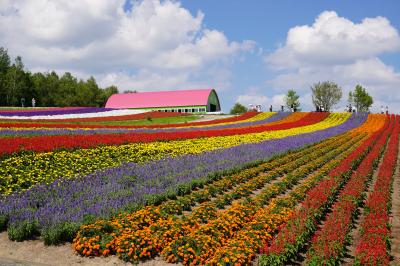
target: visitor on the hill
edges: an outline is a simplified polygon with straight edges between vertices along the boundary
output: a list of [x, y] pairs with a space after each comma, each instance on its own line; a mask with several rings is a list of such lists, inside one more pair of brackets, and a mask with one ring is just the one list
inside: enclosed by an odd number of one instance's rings
[[388, 110], [388, 106], [386, 106], [386, 115], [388, 115], [389, 114]]
[[269, 109], [271, 113], [273, 108], [272, 107], [272, 106], [271, 104]]
[[381, 114], [384, 114], [384, 108], [382, 104], [381, 107]]
[[32, 107], [35, 107], [36, 102], [35, 98], [32, 98]]
[[348, 111], [349, 112], [351, 113], [352, 111], [352, 107], [350, 103]]
[[25, 103], [25, 98], [22, 97], [21, 100], [21, 106], [24, 107]]
[[283, 113], [284, 109], [284, 106], [282, 104], [281, 106], [281, 110]]

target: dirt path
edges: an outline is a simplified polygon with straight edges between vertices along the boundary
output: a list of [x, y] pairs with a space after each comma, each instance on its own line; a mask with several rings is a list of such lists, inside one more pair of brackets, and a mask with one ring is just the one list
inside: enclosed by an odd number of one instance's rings
[[[0, 266], [50, 266], [71, 266], [75, 265], [84, 266], [122, 266], [133, 265], [129, 263], [124, 262], [116, 256], [110, 256], [106, 258], [102, 257], [86, 258], [74, 254], [70, 243], [57, 246], [45, 246], [42, 240], [32, 240], [21, 242], [10, 241], [7, 236], [7, 232], [2, 232], [0, 235]], [[153, 266], [172, 265], [165, 263], [161, 258], [157, 258], [147, 262], [140, 263], [139, 265], [146, 266]]]
[[394, 178], [393, 186], [392, 201], [392, 211], [390, 219], [391, 219], [391, 236], [392, 234], [391, 243], [391, 256], [394, 258], [390, 265], [400, 265], [400, 152], [398, 156], [397, 166]]

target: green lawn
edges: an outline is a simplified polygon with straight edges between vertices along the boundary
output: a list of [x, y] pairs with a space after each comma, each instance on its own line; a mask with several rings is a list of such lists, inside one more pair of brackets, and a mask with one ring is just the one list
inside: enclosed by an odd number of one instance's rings
[[149, 119], [133, 120], [113, 121], [97, 122], [84, 122], [79, 124], [86, 124], [105, 125], [119, 125], [123, 126], [132, 125], [132, 126], [139, 125], [147, 125], [168, 124], [172, 124], [189, 122], [197, 119], [200, 117], [193, 115], [187, 116], [166, 117], [164, 118], [153, 118]]

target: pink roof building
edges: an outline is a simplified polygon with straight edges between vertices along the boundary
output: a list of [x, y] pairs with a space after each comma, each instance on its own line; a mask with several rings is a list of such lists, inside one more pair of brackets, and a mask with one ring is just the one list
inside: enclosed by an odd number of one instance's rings
[[128, 109], [143, 109], [167, 111], [182, 112], [213, 112], [221, 110], [219, 100], [215, 90], [213, 89], [198, 89], [196, 90], [185, 90], [169, 91], [145, 92], [115, 94], [111, 95], [106, 104], [105, 108]]

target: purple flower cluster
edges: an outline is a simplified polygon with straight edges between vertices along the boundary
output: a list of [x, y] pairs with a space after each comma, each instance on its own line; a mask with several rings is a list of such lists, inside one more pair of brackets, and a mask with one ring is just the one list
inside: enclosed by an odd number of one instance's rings
[[93, 113], [109, 111], [113, 110], [115, 109], [107, 108], [87, 107], [84, 107], [80, 108], [70, 108], [51, 110], [52, 109], [47, 110], [27, 111], [0, 111], [0, 116], [30, 116], [28, 117], [35, 116], [40, 116], [57, 115], [74, 114]]
[[251, 144], [245, 144], [229, 148], [212, 151], [196, 155], [188, 155], [172, 158], [167, 158], [142, 164], [134, 163], [127, 163], [114, 168], [98, 171], [87, 176], [74, 179], [58, 180], [49, 185], [38, 185], [27, 191], [19, 194], [14, 194], [0, 199], [0, 218], [8, 217], [8, 226], [13, 225], [15, 226], [25, 221], [38, 221], [40, 228], [49, 228], [68, 222], [82, 223], [87, 215], [98, 218], [103, 217], [109, 217], [113, 212], [126, 210], [133, 204], [145, 204], [147, 195], [161, 194], [177, 188], [181, 184], [204, 178], [208, 175], [231, 169], [240, 168], [250, 163], [266, 159], [274, 155], [314, 143], [345, 132], [361, 125], [367, 118], [367, 114], [354, 114], [344, 123], [334, 127], [314, 132]]

